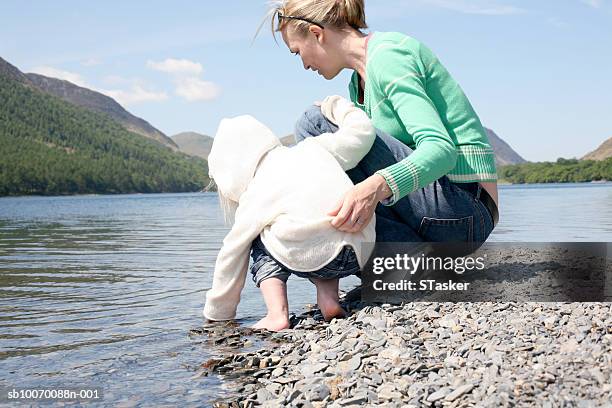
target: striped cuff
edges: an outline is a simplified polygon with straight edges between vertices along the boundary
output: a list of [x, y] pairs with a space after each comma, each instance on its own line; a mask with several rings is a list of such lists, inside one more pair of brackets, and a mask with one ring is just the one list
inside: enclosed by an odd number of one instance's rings
[[404, 160], [394, 164], [384, 169], [379, 170], [375, 174], [381, 175], [386, 181], [393, 194], [392, 196], [380, 202], [386, 206], [391, 206], [408, 194], [418, 189], [419, 183], [419, 175], [417, 167], [412, 162], [405, 158]]
[[494, 152], [492, 148], [487, 146], [480, 146], [469, 145], [457, 147], [457, 151], [458, 155], [455, 167], [447, 174], [450, 181], [462, 183], [481, 181], [497, 181], [497, 175]]

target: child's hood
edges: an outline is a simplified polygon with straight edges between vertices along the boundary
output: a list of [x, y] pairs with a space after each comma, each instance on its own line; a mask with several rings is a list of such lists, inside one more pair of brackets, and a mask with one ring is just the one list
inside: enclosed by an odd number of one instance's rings
[[231, 200], [238, 202], [241, 195], [246, 189], [253, 177], [260, 161], [267, 152], [282, 144], [270, 129], [250, 115], [243, 115], [234, 118], [224, 119], [220, 122], [208, 159], [209, 175], [215, 180], [218, 190]]

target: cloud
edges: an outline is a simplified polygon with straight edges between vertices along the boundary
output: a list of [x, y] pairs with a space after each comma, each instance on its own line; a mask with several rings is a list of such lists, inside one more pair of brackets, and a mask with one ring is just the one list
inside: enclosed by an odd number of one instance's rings
[[48, 66], [39, 66], [30, 71], [36, 73], [49, 77], [66, 80], [74, 84], [106, 95], [114, 99], [122, 105], [126, 106], [144, 102], [159, 102], [167, 99], [168, 95], [163, 92], [156, 92], [151, 90], [147, 90], [141, 80], [128, 80], [116, 76], [112, 77], [117, 85], [122, 84], [128, 87], [128, 89], [99, 89], [90, 84], [79, 74], [63, 70]]
[[[105, 84], [105, 88], [97, 88], [88, 83], [80, 74], [59, 69], [49, 66], [39, 66], [30, 71], [46, 76], [66, 80], [79, 86], [102, 93], [114, 99], [123, 106], [127, 106], [147, 102], [160, 102], [168, 99], [169, 95], [165, 92], [152, 89], [142, 80], [138, 78], [126, 78], [115, 75], [108, 75], [101, 81]], [[148, 61], [147, 66], [152, 69], [170, 74], [175, 87], [174, 94], [190, 102], [213, 100], [219, 96], [221, 89], [215, 83], [203, 80], [200, 76], [203, 72], [202, 64], [184, 59], [175, 59], [169, 58], [161, 62]]]
[[100, 90], [98, 91], [114, 99], [122, 105], [126, 106], [144, 102], [159, 102], [168, 99], [168, 95], [164, 92], [157, 92], [146, 89], [139, 85], [133, 85], [129, 90]]
[[91, 88], [81, 75], [79, 74], [63, 70], [48, 66], [39, 66], [30, 70], [31, 72], [39, 74], [45, 76], [65, 80], [70, 82], [76, 85], [87, 88]]
[[581, 0], [582, 3], [587, 5], [593, 8], [601, 8], [602, 4], [603, 4], [603, 0]]
[[172, 74], [179, 75], [199, 75], [202, 73], [203, 69], [201, 64], [185, 59], [177, 59], [169, 58], [165, 60], [160, 62], [148, 61], [147, 66], [152, 69]]
[[204, 81], [196, 77], [187, 77], [185, 78], [180, 78], [176, 80], [176, 94], [191, 102], [193, 101], [208, 100], [215, 99], [220, 93], [220, 88], [212, 82]]
[[509, 5], [505, 5], [493, 0], [418, 0], [423, 4], [458, 12], [465, 14], [488, 15], [508, 15], [523, 14], [527, 12], [525, 9]]
[[175, 94], [190, 102], [212, 100], [219, 96], [221, 91], [219, 86], [212, 82], [206, 81], [200, 78], [204, 71], [202, 65], [199, 63], [185, 59], [180, 59], [168, 58], [160, 62], [148, 61], [147, 66], [152, 69], [170, 74], [175, 87]]

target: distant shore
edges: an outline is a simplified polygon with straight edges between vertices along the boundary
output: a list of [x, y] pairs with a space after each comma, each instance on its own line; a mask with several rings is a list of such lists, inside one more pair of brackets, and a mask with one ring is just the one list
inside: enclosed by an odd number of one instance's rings
[[[0, 195], [0, 198], [16, 197], [49, 197], [47, 198], [55, 197], [102, 196], [136, 195], [148, 195], [171, 194], [181, 194], [204, 193], [215, 193], [215, 191], [196, 190], [198, 191], [172, 192], [142, 193], [141, 192], [123, 193], [98, 193], [76, 194], [40, 195], [42, 194], [18, 195]], [[540, 183], [513, 183], [502, 180], [498, 182], [498, 186], [514, 186], [531, 185], [538, 186], [536, 185], [544, 186], [556, 184], [564, 184], [568, 185], [571, 184], [590, 185], [594, 184], [599, 185], [612, 184], [612, 180], [607, 180], [584, 182], [562, 182]]]
[[3, 198], [38, 197], [43, 198], [52, 198], [75, 197], [92, 197], [115, 196], [138, 195], [147, 195], [149, 196], [165, 194], [186, 194], [205, 193], [209, 193], [212, 191], [204, 191], [198, 190], [196, 191], [174, 192], [167, 192], [145, 193], [138, 192], [124, 193], [96, 193], [74, 194], [43, 195], [39, 194], [23, 195], [7, 195], [1, 196], [0, 194], [0, 199]]

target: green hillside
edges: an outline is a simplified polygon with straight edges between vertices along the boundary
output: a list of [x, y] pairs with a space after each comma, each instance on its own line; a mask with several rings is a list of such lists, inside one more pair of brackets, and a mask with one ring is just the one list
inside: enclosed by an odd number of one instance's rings
[[598, 161], [590, 160], [583, 160], [559, 158], [555, 163], [549, 162], [527, 163], [504, 166], [498, 169], [499, 180], [518, 184], [527, 183], [552, 183], [575, 182], [586, 182], [602, 180], [612, 180], [612, 158]]
[[47, 195], [93, 193], [128, 193], [179, 192], [198, 191], [208, 184], [207, 161], [175, 152], [155, 142], [130, 132], [104, 114], [96, 113], [75, 106], [0, 74], [0, 195], [42, 194]]

